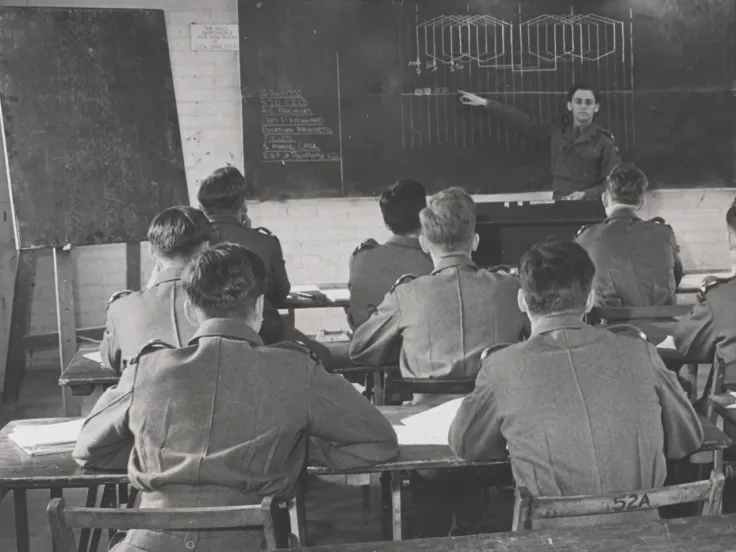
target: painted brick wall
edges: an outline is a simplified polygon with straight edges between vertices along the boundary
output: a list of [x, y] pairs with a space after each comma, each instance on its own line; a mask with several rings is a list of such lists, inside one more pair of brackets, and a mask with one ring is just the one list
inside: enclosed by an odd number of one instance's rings
[[[150, 8], [165, 10], [190, 197], [194, 198], [197, 185], [211, 170], [228, 162], [242, 167], [242, 142], [240, 124], [239, 68], [237, 54], [229, 52], [191, 52], [189, 41], [189, 23], [237, 23], [237, 0], [30, 0], [26, 2], [0, 0], [0, 6], [40, 6]], [[348, 257], [355, 246], [367, 237], [386, 238], [375, 199], [336, 199], [262, 203], [251, 205], [251, 215], [255, 224], [268, 227], [281, 238], [292, 283], [337, 282], [346, 281]], [[736, 194], [736, 190], [695, 189], [651, 193], [642, 216], [663, 216], [674, 228], [682, 248], [686, 268], [725, 268], [728, 264], [726, 239], [723, 220], [725, 211]], [[79, 327], [103, 324], [106, 300], [111, 293], [124, 286], [123, 246], [79, 247], [75, 252], [75, 294]], [[49, 256], [41, 259], [32, 314], [32, 331], [39, 334], [55, 330], [53, 278]], [[321, 328], [343, 326], [342, 314], [334, 311], [307, 311], [299, 315], [298, 323], [307, 333]], [[519, 200], [530, 196], [511, 195], [477, 198], [481, 200]], [[145, 282], [152, 266], [144, 245], [143, 277]]]

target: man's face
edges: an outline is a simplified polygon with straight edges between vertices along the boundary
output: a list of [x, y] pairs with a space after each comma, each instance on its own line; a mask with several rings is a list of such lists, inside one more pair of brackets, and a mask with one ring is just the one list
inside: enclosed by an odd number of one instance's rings
[[596, 101], [592, 90], [577, 90], [574, 94], [571, 101], [567, 103], [568, 109], [572, 112], [575, 123], [584, 126], [591, 123], [595, 114], [599, 110], [599, 105]]

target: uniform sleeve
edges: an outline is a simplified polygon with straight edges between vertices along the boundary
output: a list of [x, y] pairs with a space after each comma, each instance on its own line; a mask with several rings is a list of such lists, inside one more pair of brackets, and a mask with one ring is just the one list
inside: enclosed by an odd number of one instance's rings
[[400, 322], [401, 316], [400, 305], [395, 292], [389, 292], [372, 316], [355, 330], [349, 349], [350, 359], [354, 362], [371, 366], [380, 366], [392, 351], [401, 335], [401, 326]]
[[600, 179], [597, 185], [587, 189], [584, 192], [586, 199], [599, 199], [605, 188], [605, 180], [612, 170], [622, 162], [616, 145], [612, 140], [604, 146], [600, 159], [599, 176]]
[[[348, 289], [350, 293], [350, 302], [348, 307], [346, 308], [347, 320], [350, 329], [354, 331], [360, 324], [356, 321], [362, 317], [357, 308], [356, 303], [353, 298], [356, 291], [355, 279], [357, 279], [356, 260], [356, 254], [355, 252], [350, 256], [349, 267]], [[367, 318], [367, 314], [363, 314], [362, 318]]]
[[309, 423], [308, 430], [311, 437], [310, 450], [310, 462], [327, 465], [332, 468], [341, 470], [365, 467], [395, 459], [399, 453], [397, 437], [389, 421], [372, 405], [342, 376], [327, 373], [321, 365], [315, 364], [308, 391]]
[[675, 329], [673, 339], [678, 352], [686, 358], [698, 359], [707, 362], [711, 362], [715, 354], [718, 337], [717, 330], [712, 310], [707, 298], [704, 302], [695, 304], [690, 313], [679, 321]]
[[684, 271], [683, 266], [680, 255], [680, 248], [678, 244], [675, 235], [673, 230], [671, 242], [673, 253], [673, 273], [676, 287], [679, 287], [683, 277]]
[[679, 459], [698, 451], [702, 446], [704, 439], [704, 434], [701, 422], [687, 396], [678, 381], [675, 374], [666, 368], [655, 348], [651, 344], [648, 348], [650, 357], [654, 367], [656, 382], [656, 390], [662, 412], [662, 420], [665, 438], [665, 454], [668, 459]]
[[266, 297], [273, 306], [277, 308], [281, 305], [287, 296], [290, 290], [290, 283], [286, 269], [282, 247], [278, 239], [274, 238], [274, 252], [270, 269], [273, 280], [272, 284], [272, 288], [269, 292]]
[[453, 422], [450, 427], [448, 438], [451, 450], [460, 458], [471, 461], [498, 460], [506, 457], [506, 441], [501, 432], [502, 417], [498, 409], [498, 401], [494, 394], [493, 367], [489, 358], [483, 364], [478, 374], [474, 391], [464, 398]]
[[500, 120], [510, 125], [517, 130], [527, 135], [537, 138], [550, 138], [559, 127], [558, 123], [549, 121], [545, 121], [511, 105], [491, 99], [487, 99], [487, 104], [486, 109]]
[[139, 365], [135, 364], [128, 367], [122, 374], [118, 383], [103, 393], [84, 422], [73, 452], [73, 458], [82, 468], [89, 468], [122, 470], [126, 469], [133, 443], [133, 437], [128, 424], [128, 416], [133, 394], [133, 386]]
[[113, 369], [119, 375], [122, 369], [122, 352], [116, 339], [116, 331], [113, 317], [108, 309], [106, 320], [106, 324], [105, 331], [103, 335], [99, 350], [101, 358], [102, 364], [106, 367]]

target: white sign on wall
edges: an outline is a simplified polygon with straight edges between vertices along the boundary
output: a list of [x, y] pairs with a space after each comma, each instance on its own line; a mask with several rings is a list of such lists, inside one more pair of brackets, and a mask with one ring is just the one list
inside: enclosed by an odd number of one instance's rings
[[239, 50], [238, 24], [207, 25], [197, 24], [191, 24], [191, 49], [201, 51], [235, 51]]

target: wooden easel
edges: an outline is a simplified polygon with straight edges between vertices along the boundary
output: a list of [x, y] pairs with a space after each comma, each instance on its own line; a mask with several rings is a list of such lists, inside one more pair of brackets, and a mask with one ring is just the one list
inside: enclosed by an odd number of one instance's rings
[[[3, 288], [3, 304], [12, 304], [12, 309], [5, 313], [6, 326], [11, 331], [1, 334], [9, 338], [0, 343], [0, 356], [5, 345], [6, 354], [0, 357], [0, 363], [7, 357], [7, 362], [2, 368], [4, 386], [3, 401], [12, 404], [18, 401], [25, 368], [26, 354], [25, 339], [29, 333], [31, 311], [39, 250], [22, 250], [17, 252], [17, 266], [13, 273], [14, 285], [10, 302], [7, 297], [8, 286]], [[52, 247], [60, 366], [62, 372], [69, 364], [77, 351], [77, 333], [73, 292], [73, 269], [71, 248]], [[141, 263], [140, 242], [126, 244], [126, 289], [140, 290], [141, 280], [140, 269]], [[62, 388], [62, 397], [65, 416], [81, 416], [81, 406], [79, 398], [72, 396], [70, 388]], [[4, 265], [1, 270], [6, 273]], [[98, 331], [103, 332], [103, 326]]]

